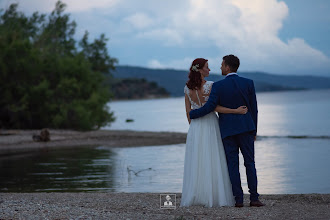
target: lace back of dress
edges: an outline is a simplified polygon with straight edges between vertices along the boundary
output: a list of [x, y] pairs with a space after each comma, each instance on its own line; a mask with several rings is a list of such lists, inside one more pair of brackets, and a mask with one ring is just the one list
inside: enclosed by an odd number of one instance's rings
[[191, 90], [186, 86], [185, 85], [184, 91], [187, 95], [189, 99], [191, 104], [191, 108], [194, 109], [200, 108], [202, 106], [206, 103], [209, 97], [210, 92], [212, 87], [213, 82], [211, 81], [207, 81], [199, 91], [195, 90]]
[[199, 106], [203, 106], [202, 105], [199, 98], [198, 92], [199, 91], [195, 90], [196, 94], [198, 100]]

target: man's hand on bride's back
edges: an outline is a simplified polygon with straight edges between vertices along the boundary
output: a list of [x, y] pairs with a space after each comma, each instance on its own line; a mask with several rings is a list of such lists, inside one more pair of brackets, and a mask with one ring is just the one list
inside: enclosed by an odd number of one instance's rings
[[245, 106], [241, 106], [236, 109], [238, 115], [239, 114], [246, 114], [248, 112], [248, 108]]

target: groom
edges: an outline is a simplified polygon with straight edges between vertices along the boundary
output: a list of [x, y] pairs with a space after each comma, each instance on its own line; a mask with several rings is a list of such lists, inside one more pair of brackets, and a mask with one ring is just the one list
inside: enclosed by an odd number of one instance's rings
[[226, 155], [230, 180], [231, 180], [233, 193], [236, 201], [235, 207], [243, 207], [243, 191], [241, 186], [241, 182], [239, 170], [239, 148], [244, 158], [244, 165], [246, 168], [246, 172], [250, 197], [250, 206], [254, 206], [259, 207], [265, 205], [258, 200], [259, 195], [257, 192], [257, 178], [254, 157], [254, 142], [256, 138], [257, 128], [257, 115], [258, 111], [254, 84], [252, 80], [240, 77], [236, 73], [240, 63], [239, 59], [233, 55], [228, 55], [223, 57], [221, 68], [222, 74], [226, 76], [224, 79], [214, 83], [207, 103], [202, 107], [198, 109], [190, 111], [190, 118], [193, 119], [201, 117], [213, 111], [217, 105], [230, 108], [236, 108], [243, 105], [248, 106], [248, 111], [246, 115], [232, 114], [219, 114], [219, 124], [223, 143]]

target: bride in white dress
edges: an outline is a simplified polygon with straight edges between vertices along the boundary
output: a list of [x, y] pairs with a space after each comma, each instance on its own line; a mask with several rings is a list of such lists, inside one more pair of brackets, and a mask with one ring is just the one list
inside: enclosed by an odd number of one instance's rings
[[[212, 112], [205, 116], [191, 121], [189, 117], [190, 110], [199, 108], [207, 102], [213, 83], [212, 81], [205, 81], [204, 78], [208, 76], [210, 71], [207, 60], [202, 58], [198, 58], [193, 61], [190, 70], [189, 79], [184, 89], [187, 118], [190, 124], [187, 136], [185, 157], [184, 164], [184, 172], [182, 193], [181, 202], [181, 206], [204, 205], [205, 207], [228, 206], [233, 206], [235, 202], [232, 191], [232, 188], [228, 172], [226, 158], [222, 142], [219, 126], [218, 117], [216, 113]], [[231, 109], [219, 106], [215, 110], [222, 113], [241, 114], [246, 114], [247, 109], [244, 105], [236, 109]]]

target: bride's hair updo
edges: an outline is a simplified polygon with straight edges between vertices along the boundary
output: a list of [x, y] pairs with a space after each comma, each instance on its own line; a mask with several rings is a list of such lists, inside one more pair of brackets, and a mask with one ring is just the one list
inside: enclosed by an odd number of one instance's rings
[[201, 74], [198, 70], [202, 69], [208, 60], [207, 60], [203, 58], [198, 58], [193, 61], [191, 66], [190, 69], [189, 78], [186, 84], [188, 88], [192, 90], [195, 89], [200, 89], [201, 87], [202, 81]]

